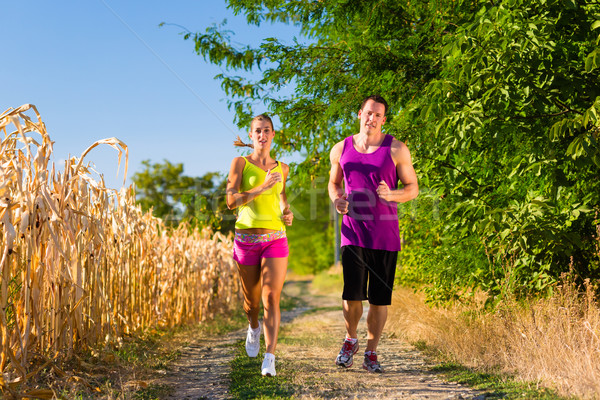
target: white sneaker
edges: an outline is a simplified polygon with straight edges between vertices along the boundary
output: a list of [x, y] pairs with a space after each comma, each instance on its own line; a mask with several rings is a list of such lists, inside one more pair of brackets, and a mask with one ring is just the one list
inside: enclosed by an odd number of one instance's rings
[[246, 342], [245, 346], [248, 357], [257, 357], [260, 349], [260, 339], [261, 325], [259, 320], [259, 325], [257, 329], [254, 329], [249, 326], [248, 328]]
[[275, 357], [274, 355], [270, 353], [266, 353], [262, 364], [261, 370], [261, 374], [264, 376], [274, 376], [276, 375], [275, 364]]

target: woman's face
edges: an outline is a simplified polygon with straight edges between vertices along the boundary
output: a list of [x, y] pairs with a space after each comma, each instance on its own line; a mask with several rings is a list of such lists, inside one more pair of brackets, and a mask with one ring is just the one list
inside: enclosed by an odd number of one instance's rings
[[254, 120], [251, 126], [250, 139], [253, 141], [254, 149], [270, 149], [271, 144], [274, 137], [275, 133], [270, 122], [263, 120]]

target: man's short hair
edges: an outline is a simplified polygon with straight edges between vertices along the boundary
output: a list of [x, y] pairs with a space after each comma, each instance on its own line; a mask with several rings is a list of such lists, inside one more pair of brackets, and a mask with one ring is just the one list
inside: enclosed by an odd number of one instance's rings
[[384, 105], [384, 115], [387, 114], [388, 109], [388, 105], [386, 101], [382, 96], [375, 94], [374, 95], [370, 95], [365, 98], [364, 99], [361, 105], [361, 110], [363, 109], [365, 105], [369, 100], [373, 100], [374, 102], [379, 103]]

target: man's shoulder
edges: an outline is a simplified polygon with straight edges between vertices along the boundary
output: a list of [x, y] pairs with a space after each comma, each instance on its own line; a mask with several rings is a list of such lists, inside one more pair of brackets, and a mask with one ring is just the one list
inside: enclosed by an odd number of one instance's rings
[[400, 140], [392, 136], [392, 140], [390, 146], [393, 152], [394, 151], [399, 151], [406, 150], [407, 148], [406, 144]]
[[406, 144], [400, 140], [393, 138], [390, 147], [391, 155], [393, 159], [397, 162], [404, 160], [410, 159], [410, 152]]
[[356, 135], [352, 135], [345, 137], [341, 140], [337, 142], [334, 146], [343, 146], [346, 141], [350, 139], [350, 140]]
[[347, 138], [344, 139], [338, 142], [333, 146], [332, 147], [330, 151], [330, 155], [333, 159], [333, 157], [338, 158], [340, 157], [344, 147], [344, 144]]
[[392, 139], [391, 140], [391, 145], [392, 147], [396, 146], [396, 147], [404, 145], [404, 143], [400, 140], [398, 139], [394, 136], [390, 134], [387, 134], [388, 137], [389, 135]]

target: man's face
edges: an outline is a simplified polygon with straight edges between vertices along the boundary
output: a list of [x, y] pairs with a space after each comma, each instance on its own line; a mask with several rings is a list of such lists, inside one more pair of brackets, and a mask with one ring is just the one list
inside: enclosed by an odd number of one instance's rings
[[374, 100], [368, 100], [365, 104], [363, 108], [359, 111], [358, 115], [360, 119], [361, 127], [361, 132], [372, 133], [376, 133], [380, 132], [382, 126], [386, 120], [385, 113], [385, 107], [383, 104], [375, 102]]

